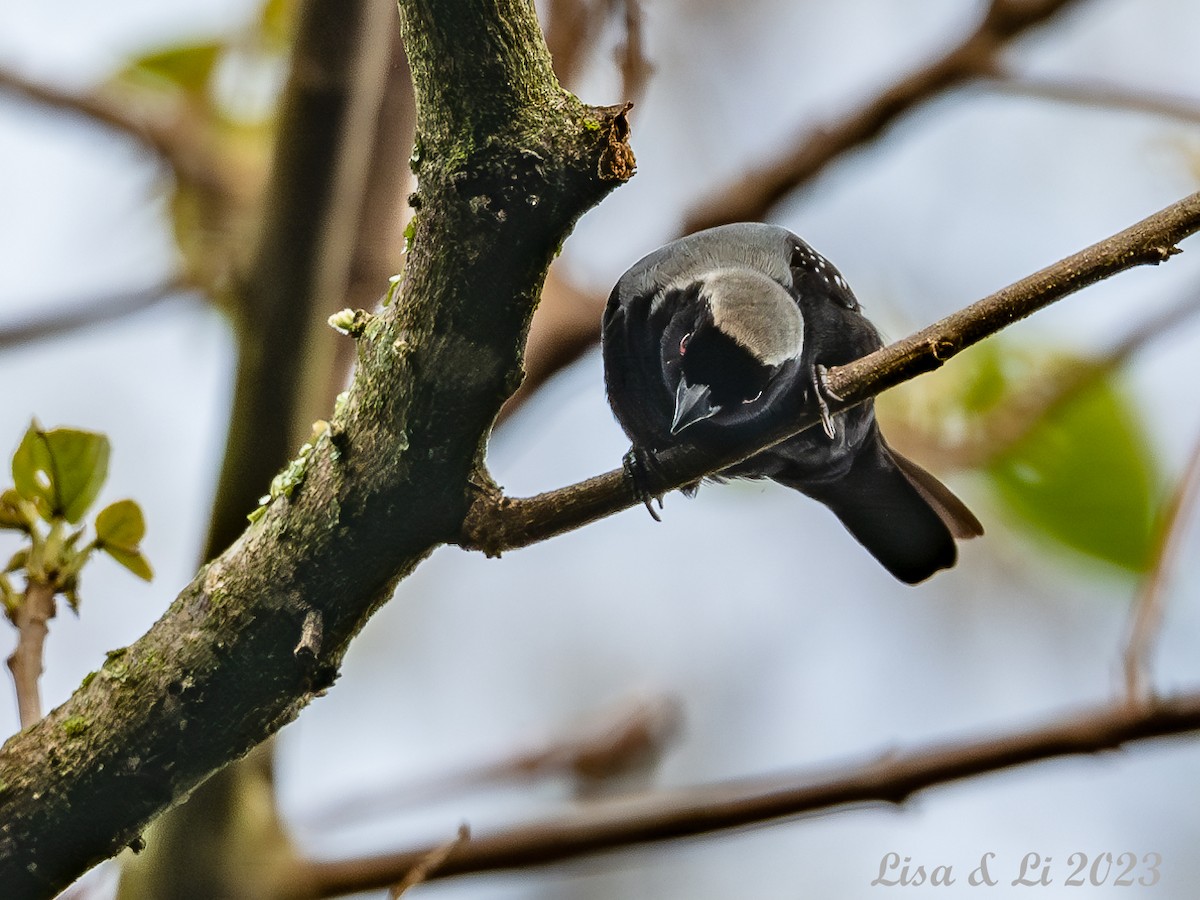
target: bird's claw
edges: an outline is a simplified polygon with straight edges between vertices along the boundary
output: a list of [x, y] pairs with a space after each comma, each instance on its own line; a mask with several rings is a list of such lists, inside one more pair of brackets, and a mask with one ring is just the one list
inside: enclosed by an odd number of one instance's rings
[[827, 381], [827, 368], [817, 363], [812, 370], [812, 384], [822, 426], [824, 432], [830, 440], [835, 440], [837, 436], [836, 426], [827, 401], [827, 397], [836, 400], [842, 399], [829, 388]]
[[653, 502], [657, 501], [660, 510], [663, 506], [661, 495], [653, 495], [645, 485], [655, 480], [653, 475], [658, 469], [656, 459], [651, 451], [635, 446], [623, 457], [623, 466], [626, 477], [630, 482], [636, 495], [656, 522], [661, 522], [661, 518], [654, 508]]

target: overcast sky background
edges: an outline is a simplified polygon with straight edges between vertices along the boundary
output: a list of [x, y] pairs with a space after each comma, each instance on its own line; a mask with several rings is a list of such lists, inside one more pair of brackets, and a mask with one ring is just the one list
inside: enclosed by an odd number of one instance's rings
[[[1114, 696], [1132, 581], [1045, 549], [1013, 529], [977, 477], [952, 480], [987, 526], [987, 537], [964, 548], [958, 568], [913, 591], [890, 580], [817, 504], [770, 484], [705, 487], [694, 502], [670, 495], [661, 526], [639, 509], [496, 561], [445, 547], [417, 570], [353, 646], [337, 686], [284, 731], [280, 745], [281, 800], [298, 837], [314, 854], [349, 855], [449, 837], [464, 819], [477, 830], [558, 809], [570, 800], [565, 785], [519, 786], [330, 831], [321, 813], [337, 801], [532, 745], [627, 697], [669, 695], [682, 701], [685, 729], [656, 775], [656, 785], [674, 786], [872, 758], [891, 749], [1036, 722]], [[905, 117], [882, 142], [845, 158], [775, 214], [837, 264], [884, 332], [896, 338], [1151, 213], [1197, 188], [1200, 129], [1153, 115], [1074, 107], [967, 88]], [[525, 874], [461, 880], [421, 889], [437, 897], [855, 898], [882, 895], [868, 885], [889, 850], [929, 865], [954, 864], [960, 883], [938, 894], [969, 897], [964, 874], [989, 850], [1009, 881], [1027, 851], [1054, 857], [1056, 882], [1037, 897], [1074, 896], [1059, 867], [1073, 851], [1162, 853], [1158, 898], [1191, 897], [1200, 879], [1197, 742], [1177, 742], [1029, 768], [925, 793], [901, 810], [861, 810]], [[657, 71], [632, 120], [639, 175], [583, 220], [563, 254], [575, 279], [603, 293], [629, 264], [674, 234], [689, 204], [798, 132], [842, 111], [974, 26], [981, 3], [646, 0], [647, 47]], [[82, 618], [64, 612], [52, 625], [43, 690], [50, 705], [63, 701], [108, 650], [135, 641], [194, 572], [221, 452], [233, 364], [230, 334], [218, 313], [184, 296], [114, 325], [0, 354], [0, 447], [7, 459], [30, 420], [106, 431], [114, 446], [105, 502], [131, 495], [146, 509], [156, 582], [146, 586], [105, 560], [85, 572]], [[162, 175], [125, 142], [0, 94], [0, 322], [155, 282], [173, 269]], [[86, 87], [144, 48], [234, 30], [253, 13], [244, 0], [125, 0], [103, 3], [0, 4], [0, 65], [58, 85]], [[1188, 0], [1090, 0], [1012, 51], [1018, 69], [1200, 97], [1200, 5]], [[599, 355], [589, 353], [494, 437], [489, 458], [497, 479], [517, 495], [558, 486], [617, 466], [628, 444], [606, 408]], [[1120, 275], [1011, 329], [1012, 339], [1084, 350], [1103, 348], [1156, 310], [1200, 289], [1200, 243], [1167, 266]], [[1200, 433], [1200, 324], [1155, 342], [1125, 379], [1172, 478]], [[1200, 684], [1200, 535], [1190, 527], [1154, 671], [1164, 691]], [[576, 91], [589, 103], [618, 102], [618, 79], [602, 52]], [[0, 735], [17, 730], [16, 706], [0, 693]]]

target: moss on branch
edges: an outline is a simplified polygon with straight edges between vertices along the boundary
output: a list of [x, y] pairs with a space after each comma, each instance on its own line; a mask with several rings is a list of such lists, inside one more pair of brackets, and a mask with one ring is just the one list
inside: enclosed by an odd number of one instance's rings
[[[401, 295], [358, 336], [359, 371], [329, 430], [316, 441], [291, 496], [277, 496], [231, 548], [200, 572], [147, 634], [110, 660], [65, 704], [0, 749], [0, 882], [9, 898], [51, 897], [92, 865], [134, 842], [152, 817], [179, 802], [206, 777], [277, 730], [333, 681], [348, 643], [403, 578], [438, 544], [457, 536], [472, 499], [485, 438], [501, 403], [519, 382], [521, 348], [548, 264], [581, 214], [632, 172], [623, 109], [591, 109], [559, 88], [531, 4], [512, 0], [403, 0], [400, 10], [418, 98], [417, 217]], [[319, 642], [305, 638], [316, 616], [322, 624]]]

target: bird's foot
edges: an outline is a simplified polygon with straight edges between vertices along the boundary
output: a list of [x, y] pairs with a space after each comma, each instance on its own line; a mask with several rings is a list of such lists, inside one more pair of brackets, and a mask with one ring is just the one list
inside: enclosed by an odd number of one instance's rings
[[818, 364], [814, 367], [812, 374], [812, 385], [823, 429], [829, 440], [835, 440], [837, 436], [837, 427], [830, 410], [827, 398], [837, 401], [842, 399], [829, 388], [827, 381], [828, 370], [825, 366]]
[[654, 476], [659, 472], [657, 462], [652, 451], [633, 446], [623, 459], [623, 466], [626, 477], [630, 482], [636, 495], [642, 502], [653, 519], [658, 522], [662, 522], [652, 503], [656, 500], [660, 510], [663, 505], [661, 495], [653, 495], [646, 486], [653, 481], [658, 480]]

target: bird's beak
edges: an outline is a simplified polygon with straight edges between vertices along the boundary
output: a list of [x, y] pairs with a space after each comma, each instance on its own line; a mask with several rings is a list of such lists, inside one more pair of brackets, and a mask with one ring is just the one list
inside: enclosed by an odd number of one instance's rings
[[681, 379], [677, 390], [674, 415], [670, 434], [675, 435], [691, 425], [715, 415], [721, 409], [720, 405], [712, 405], [709, 387], [701, 384], [689, 385], [685, 379]]

